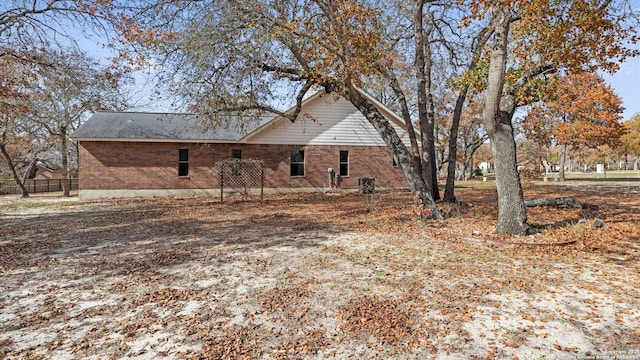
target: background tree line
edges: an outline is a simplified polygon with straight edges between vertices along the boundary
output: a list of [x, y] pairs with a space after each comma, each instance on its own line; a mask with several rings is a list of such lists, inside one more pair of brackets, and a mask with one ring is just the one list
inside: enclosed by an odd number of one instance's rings
[[[105, 39], [112, 34], [114, 20], [104, 11], [112, 11], [109, 1], [97, 1], [93, 2], [61, 0], [38, 1], [8, 0], [0, 4], [0, 150], [4, 161], [4, 177], [11, 177], [19, 187], [23, 197], [28, 197], [28, 192], [24, 185], [35, 165], [39, 163], [61, 170], [63, 179], [68, 179], [70, 171], [77, 172], [76, 166], [70, 167], [69, 157], [75, 160], [70, 163], [77, 164], [77, 150], [67, 137], [93, 112], [100, 109], [120, 109], [126, 107], [127, 97], [123, 91], [129, 79], [123, 66], [92, 57], [80, 48], [78, 34]], [[62, 181], [64, 196], [69, 196], [69, 181]]]

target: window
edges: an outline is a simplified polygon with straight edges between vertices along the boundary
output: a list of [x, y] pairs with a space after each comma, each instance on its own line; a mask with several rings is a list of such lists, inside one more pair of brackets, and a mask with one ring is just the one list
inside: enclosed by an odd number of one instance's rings
[[340, 151], [339, 160], [339, 174], [344, 177], [349, 175], [349, 160], [348, 151]]
[[290, 172], [290, 176], [304, 176], [304, 150], [292, 150], [291, 153]]
[[232, 159], [234, 160], [232, 164], [232, 175], [235, 176], [240, 176], [242, 171], [241, 170], [242, 166], [240, 162], [242, 158], [242, 151], [238, 149], [232, 149]]
[[180, 177], [184, 177], [188, 176], [189, 172], [189, 156], [188, 149], [179, 149], [178, 170], [178, 176]]
[[398, 161], [397, 163], [396, 157], [397, 156], [393, 155], [392, 164], [393, 167], [398, 167]]

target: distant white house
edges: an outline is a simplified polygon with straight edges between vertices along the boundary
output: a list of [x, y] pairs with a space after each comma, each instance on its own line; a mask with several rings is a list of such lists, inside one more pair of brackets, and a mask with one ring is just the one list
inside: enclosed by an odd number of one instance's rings
[[482, 162], [478, 164], [478, 168], [484, 173], [490, 173], [492, 168], [492, 167], [490, 162]]

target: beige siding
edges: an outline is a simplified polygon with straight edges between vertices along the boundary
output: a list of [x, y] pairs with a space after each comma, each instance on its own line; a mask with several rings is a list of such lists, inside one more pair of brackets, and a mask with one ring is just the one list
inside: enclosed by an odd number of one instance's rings
[[[246, 140], [248, 144], [275, 144], [324, 145], [386, 146], [375, 129], [361, 113], [350, 103], [343, 98], [337, 100], [330, 95], [324, 95], [311, 100], [306, 103], [298, 119], [293, 123], [286, 119], [280, 119], [269, 125]], [[408, 147], [410, 144], [406, 131], [392, 122], [394, 127]]]

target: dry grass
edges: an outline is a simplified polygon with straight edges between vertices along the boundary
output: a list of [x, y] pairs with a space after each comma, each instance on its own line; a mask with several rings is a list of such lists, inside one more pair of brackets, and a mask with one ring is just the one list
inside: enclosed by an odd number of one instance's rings
[[[543, 232], [532, 237], [506, 237], [493, 234], [497, 210], [495, 190], [485, 184], [457, 191], [462, 204], [442, 205], [449, 217], [445, 222], [416, 222], [409, 192], [377, 193], [374, 198], [355, 194], [332, 196], [305, 194], [267, 197], [264, 205], [254, 201], [218, 202], [208, 198], [114, 200], [98, 202], [58, 202], [30, 200], [27, 206], [4, 197], [0, 225], [0, 359], [194, 358], [198, 359], [407, 358], [563, 358], [620, 351], [633, 356], [640, 348], [639, 268], [640, 200], [637, 188], [616, 186], [592, 188], [527, 186], [526, 198], [572, 195], [601, 207], [596, 213], [572, 209], [529, 209], [529, 221]], [[597, 217], [607, 223], [605, 228], [591, 227]]]

